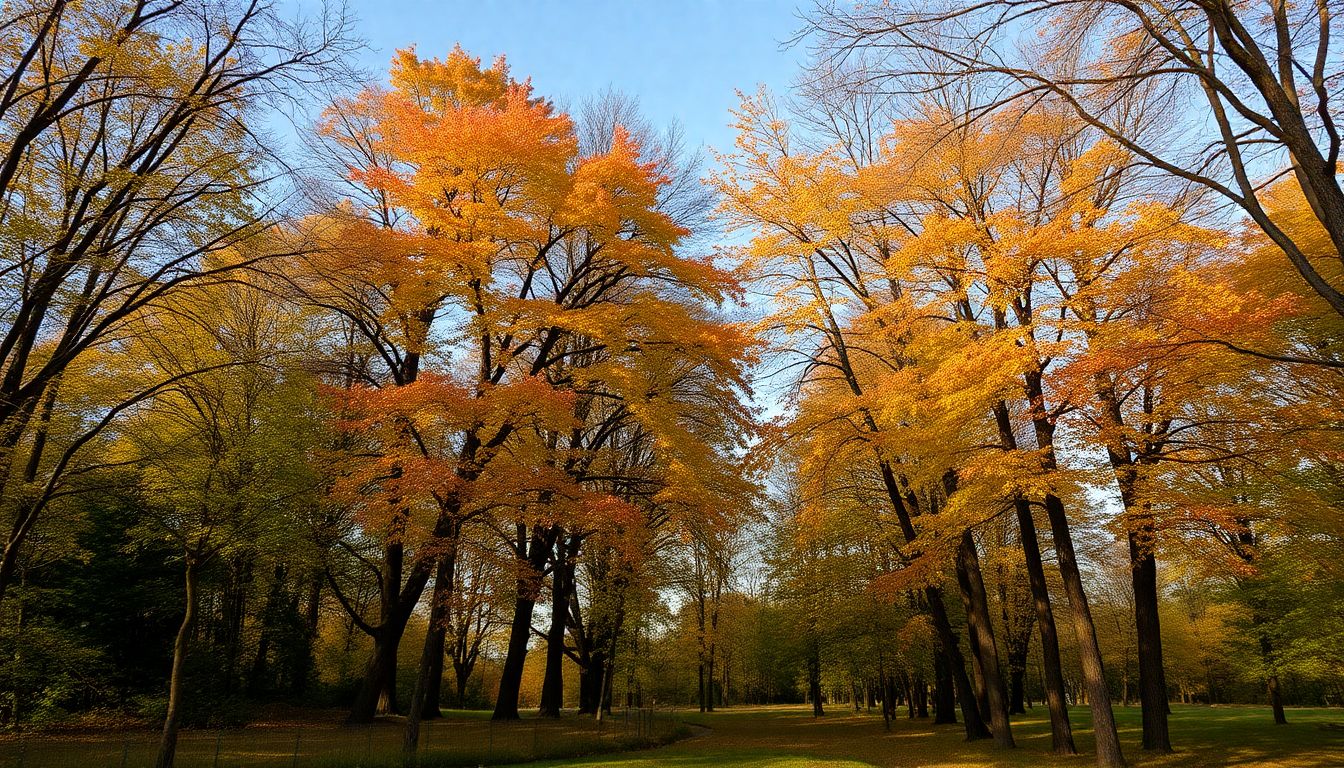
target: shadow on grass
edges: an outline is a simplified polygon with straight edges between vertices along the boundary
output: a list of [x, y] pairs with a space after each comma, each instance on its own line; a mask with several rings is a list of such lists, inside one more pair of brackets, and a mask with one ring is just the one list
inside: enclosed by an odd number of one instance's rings
[[[1071, 714], [1079, 756], [1059, 758], [1050, 753], [1049, 723], [1042, 707], [1012, 721], [1018, 749], [996, 751], [988, 741], [966, 742], [959, 726], [934, 726], [927, 720], [899, 718], [887, 733], [879, 716], [842, 710], [817, 719], [799, 708], [732, 709], [709, 715], [688, 715], [687, 721], [713, 726], [712, 736], [690, 740], [641, 755], [612, 755], [593, 759], [557, 761], [547, 766], [622, 768], [745, 766], [749, 768], [799, 768], [803, 766], [969, 768], [1008, 766], [1061, 766], [1079, 768], [1091, 765], [1094, 742], [1087, 707], [1074, 707]], [[1172, 738], [1178, 750], [1170, 755], [1156, 755], [1140, 750], [1141, 714], [1138, 708], [1116, 707], [1116, 714], [1127, 758], [1132, 766], [1147, 768], [1211, 768], [1219, 765], [1240, 768], [1332, 768], [1344, 765], [1344, 732], [1323, 727], [1327, 723], [1344, 721], [1344, 709], [1290, 709], [1288, 726], [1274, 726], [1266, 708], [1175, 706], [1171, 720]]]

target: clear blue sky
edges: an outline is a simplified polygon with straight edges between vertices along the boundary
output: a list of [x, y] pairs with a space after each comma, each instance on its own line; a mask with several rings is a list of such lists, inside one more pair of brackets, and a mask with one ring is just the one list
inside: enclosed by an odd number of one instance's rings
[[486, 61], [505, 53], [515, 78], [531, 77], [539, 94], [562, 103], [576, 105], [585, 97], [611, 88], [638, 97], [650, 121], [658, 128], [680, 120], [690, 143], [728, 149], [733, 139], [727, 111], [737, 105], [736, 89], [751, 93], [761, 83], [782, 92], [795, 75], [805, 51], [800, 47], [780, 48], [800, 26], [796, 8], [809, 0], [574, 0], [447, 0], [440, 2], [401, 0], [351, 0], [351, 8], [359, 18], [358, 29], [372, 47], [363, 60], [371, 71], [383, 73], [394, 49], [414, 44], [421, 56], [443, 56], [457, 43]]

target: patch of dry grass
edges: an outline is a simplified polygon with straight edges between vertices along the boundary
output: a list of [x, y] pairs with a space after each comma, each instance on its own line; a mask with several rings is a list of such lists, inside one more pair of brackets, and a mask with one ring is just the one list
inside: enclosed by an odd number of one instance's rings
[[[546, 766], [621, 768], [710, 768], [739, 765], [745, 768], [802, 768], [806, 766], [919, 768], [989, 768], [993, 766], [1091, 766], [1093, 741], [1086, 707], [1071, 710], [1079, 756], [1062, 759], [1051, 754], [1048, 724], [1043, 707], [1013, 721], [1018, 748], [999, 752], [987, 741], [966, 743], [959, 726], [934, 726], [927, 720], [898, 719], [888, 733], [877, 716], [840, 711], [815, 721], [806, 708], [737, 708], [688, 720], [711, 726], [710, 734], [644, 753], [552, 762]], [[1275, 726], [1266, 707], [1207, 707], [1174, 705], [1171, 725], [1175, 754], [1151, 755], [1140, 751], [1140, 714], [1138, 708], [1116, 708], [1129, 764], [1146, 768], [1209, 768], [1219, 766], [1242, 768], [1332, 768], [1344, 765], [1344, 731], [1325, 727], [1332, 723], [1344, 723], [1344, 709], [1290, 709], [1288, 726]]]

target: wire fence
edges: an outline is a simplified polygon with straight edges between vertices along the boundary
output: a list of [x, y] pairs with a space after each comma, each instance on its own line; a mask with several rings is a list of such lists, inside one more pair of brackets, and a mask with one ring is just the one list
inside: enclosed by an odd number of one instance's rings
[[[423, 721], [418, 752], [414, 761], [407, 761], [402, 751], [404, 728], [400, 722], [380, 722], [368, 725], [260, 725], [231, 730], [182, 730], [175, 763], [178, 768], [387, 768], [412, 764], [424, 768], [507, 764], [624, 750], [665, 743], [686, 734], [688, 729], [675, 710], [636, 709], [615, 710], [600, 722], [589, 716], [567, 716], [559, 719], [539, 718], [500, 722], [484, 719], [452, 719]], [[10, 735], [0, 742], [0, 768], [153, 768], [158, 753], [158, 733], [142, 732]]]

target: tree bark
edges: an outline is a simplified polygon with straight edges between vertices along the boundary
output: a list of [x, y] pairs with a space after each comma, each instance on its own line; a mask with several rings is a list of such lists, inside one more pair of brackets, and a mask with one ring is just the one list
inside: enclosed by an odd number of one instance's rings
[[[1082, 670], [1092, 715], [1097, 748], [1097, 764], [1103, 768], [1119, 768], [1126, 765], [1120, 744], [1098, 641], [1072, 539], [1070, 525], [1061, 498], [1048, 492], [1044, 500], [1066, 596], [1069, 602]], [[1048, 471], [1056, 469], [1053, 440], [1055, 426], [1049, 415], [1044, 411], [1044, 392], [1039, 371], [1029, 371], [1024, 378], [1024, 389], [1038, 446], [1043, 451], [1042, 468]]]
[[[1028, 500], [1020, 498], [1013, 502], [1019, 529], [1019, 537], [1031, 591], [1042, 648], [1042, 661], [1045, 693], [1051, 722], [1052, 750], [1055, 754], [1070, 755], [1077, 753], [1072, 736], [1059, 648], [1057, 631], [1036, 528], [1031, 505]], [[1001, 401], [993, 407], [1001, 442], [1005, 450], [1018, 450], [1018, 445], [1006, 404]]]
[[546, 642], [546, 664], [540, 700], [539, 712], [542, 716], [556, 718], [560, 717], [563, 704], [563, 669], [566, 631], [569, 612], [569, 602], [574, 570], [573, 558], [577, 553], [577, 538], [572, 536], [567, 539], [562, 536], [557, 540], [555, 561], [552, 570], [552, 602], [551, 619]]
[[531, 633], [531, 620], [539, 591], [541, 574], [556, 533], [554, 529], [534, 527], [529, 537], [527, 525], [518, 524], [515, 548], [516, 567], [520, 570], [515, 580], [516, 596], [507, 652], [502, 670], [498, 693], [492, 720], [519, 720], [518, 706], [524, 665]]
[[934, 724], [953, 724], [957, 722], [955, 711], [956, 707], [956, 696], [952, 679], [952, 671], [945, 652], [940, 647], [935, 653]]
[[1015, 747], [1009, 719], [1007, 694], [1001, 670], [976, 546], [971, 531], [965, 530], [962, 535], [956, 558], [957, 571], [967, 608], [967, 620], [973, 648], [980, 663], [994, 742], [997, 748]]
[[180, 725], [183, 695], [183, 678], [190, 640], [196, 623], [199, 597], [197, 586], [197, 563], [192, 555], [187, 555], [184, 578], [185, 588], [185, 613], [175, 640], [173, 658], [169, 681], [169, 699], [155, 768], [173, 768]]
[[531, 619], [536, 600], [526, 597], [518, 597], [515, 601], [514, 611], [505, 661], [502, 669], [496, 703], [492, 716], [493, 720], [519, 720], [519, 699], [521, 691], [521, 682], [531, 627]]
[[455, 530], [452, 538], [446, 544], [446, 551], [441, 553], [436, 569], [435, 584], [431, 594], [431, 608], [417, 676], [406, 720], [403, 743], [404, 755], [414, 756], [418, 749], [421, 722], [425, 719], [436, 719], [441, 716], [440, 699], [445, 649], [447, 612], [453, 596], [456, 559]]
[[[396, 678], [398, 647], [414, 607], [418, 603], [434, 567], [434, 560], [427, 558], [418, 558], [403, 586], [402, 580], [404, 549], [400, 541], [392, 541], [384, 547], [383, 575], [379, 599], [379, 622], [375, 625], [367, 624], [357, 618], [342, 597], [343, 605], [363, 631], [372, 638], [374, 646], [360, 690], [355, 699], [348, 723], [370, 723], [377, 714], [400, 714], [396, 696]], [[328, 572], [328, 582], [335, 588], [335, 581]]]
[[1144, 527], [1147, 532], [1130, 530], [1128, 534], [1136, 622], [1140, 696], [1142, 715], [1142, 745], [1144, 749], [1164, 753], [1172, 752], [1167, 715], [1168, 705], [1161, 640], [1156, 565], [1151, 546], [1151, 524]]
[[820, 675], [821, 667], [819, 647], [815, 638], [812, 643], [812, 648], [807, 660], [809, 685], [809, 693], [812, 703], [813, 717], [820, 717], [825, 716], [821, 698], [821, 686]]

